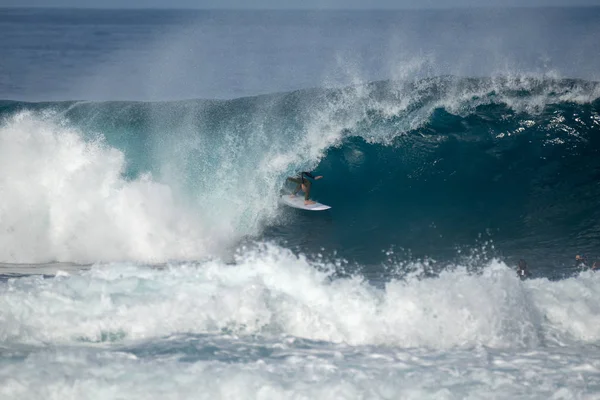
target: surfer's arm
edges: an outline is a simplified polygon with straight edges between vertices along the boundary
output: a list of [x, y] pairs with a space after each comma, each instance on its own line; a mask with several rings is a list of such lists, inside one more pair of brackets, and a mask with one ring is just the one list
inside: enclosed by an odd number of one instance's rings
[[303, 174], [312, 179], [318, 180], [319, 179], [323, 178], [323, 176], [315, 176], [317, 177], [313, 176], [310, 172], [303, 172]]

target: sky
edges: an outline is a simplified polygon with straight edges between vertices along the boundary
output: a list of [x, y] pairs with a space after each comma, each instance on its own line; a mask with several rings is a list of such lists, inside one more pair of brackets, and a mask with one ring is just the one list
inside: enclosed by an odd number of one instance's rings
[[600, 6], [600, 0], [302, 0], [172, 0], [35, 0], [0, 0], [0, 7], [66, 7], [89, 8], [164, 8], [237, 9], [377, 9], [430, 8], [477, 7], [508, 7], [523, 6], [528, 7], [551, 6]]

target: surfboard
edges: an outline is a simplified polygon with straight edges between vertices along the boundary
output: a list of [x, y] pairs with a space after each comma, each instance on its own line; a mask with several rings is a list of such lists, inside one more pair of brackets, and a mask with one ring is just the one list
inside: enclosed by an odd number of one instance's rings
[[314, 211], [320, 211], [329, 209], [332, 207], [317, 202], [314, 204], [304, 205], [304, 196], [297, 196], [291, 198], [289, 194], [281, 195], [281, 201], [287, 205], [295, 208]]

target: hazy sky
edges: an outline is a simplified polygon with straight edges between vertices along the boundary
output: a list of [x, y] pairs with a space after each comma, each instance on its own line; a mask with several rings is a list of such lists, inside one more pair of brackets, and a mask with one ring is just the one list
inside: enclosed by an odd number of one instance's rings
[[600, 0], [302, 0], [166, 0], [0, 0], [0, 7], [21, 7], [26, 6], [49, 7], [75, 7], [98, 8], [209, 8], [276, 9], [291, 9], [295, 8], [306, 9], [365, 9], [382, 8], [386, 9], [395, 8], [439, 8], [462, 7], [476, 7], [489, 6], [494, 7], [511, 6], [526, 6], [530, 7], [543, 6], [571, 6], [575, 5], [594, 6], [600, 6]]

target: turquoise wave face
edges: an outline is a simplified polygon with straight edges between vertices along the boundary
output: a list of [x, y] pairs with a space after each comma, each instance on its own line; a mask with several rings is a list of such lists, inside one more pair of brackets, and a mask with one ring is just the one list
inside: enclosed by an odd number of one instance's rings
[[[15, 132], [33, 132], [29, 142], [14, 150], [25, 161], [22, 174], [41, 157], [52, 168], [39, 171], [40, 180], [31, 184], [33, 193], [53, 192], [58, 181], [75, 198], [81, 194], [68, 163], [71, 156], [94, 168], [77, 172], [85, 178], [101, 175], [106, 188], [78, 209], [65, 210], [61, 218], [81, 221], [69, 234], [56, 239], [67, 249], [58, 254], [49, 250], [42, 259], [82, 260], [81, 254], [103, 259], [103, 248], [88, 253], [72, 250], [89, 247], [85, 240], [76, 245], [65, 243], [70, 236], [90, 229], [84, 221], [101, 208], [92, 238], [114, 235], [115, 231], [138, 238], [105, 258], [144, 258], [144, 248], [153, 248], [152, 260], [223, 255], [241, 242], [258, 239], [275, 240], [309, 254], [330, 253], [370, 268], [390, 257], [430, 257], [444, 262], [484, 247], [487, 256], [539, 259], [557, 268], [580, 252], [592, 256], [598, 245], [596, 198], [599, 169], [600, 86], [593, 82], [539, 78], [474, 79], [441, 77], [410, 82], [381, 82], [340, 89], [316, 89], [225, 101], [201, 100], [161, 103], [116, 102], [96, 103], [77, 102], [41, 103], [0, 102], [0, 114], [3, 118], [1, 141], [14, 144], [19, 136]], [[311, 214], [282, 207], [277, 202], [281, 190], [289, 191], [284, 179], [300, 170], [312, 170], [325, 177], [313, 185], [312, 197], [333, 207], [329, 212]], [[41, 230], [43, 238], [58, 228], [60, 218], [51, 212], [61, 200], [43, 197], [36, 205], [46, 222], [30, 229]], [[43, 132], [57, 143], [52, 152], [34, 151]], [[111, 220], [115, 206], [121, 215], [137, 215], [129, 224], [110, 223], [104, 226], [102, 221]], [[31, 260], [31, 254], [5, 251], [4, 258], [22, 262]], [[129, 194], [118, 201], [110, 195], [125, 191]], [[108, 161], [116, 151], [123, 161]], [[97, 147], [77, 150], [86, 143]], [[122, 199], [137, 198], [133, 205]]]

